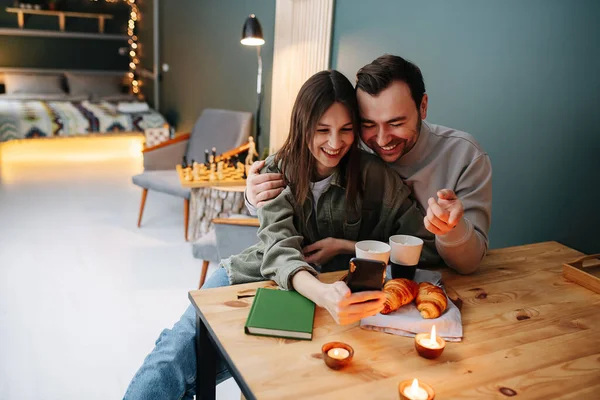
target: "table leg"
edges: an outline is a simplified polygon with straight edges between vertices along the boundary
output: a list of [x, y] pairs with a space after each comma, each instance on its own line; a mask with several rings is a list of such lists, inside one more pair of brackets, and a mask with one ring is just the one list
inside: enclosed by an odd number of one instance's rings
[[198, 315], [196, 317], [196, 364], [197, 368], [196, 391], [196, 397], [200, 400], [212, 400], [216, 399], [216, 350], [210, 338], [209, 333], [205, 325]]

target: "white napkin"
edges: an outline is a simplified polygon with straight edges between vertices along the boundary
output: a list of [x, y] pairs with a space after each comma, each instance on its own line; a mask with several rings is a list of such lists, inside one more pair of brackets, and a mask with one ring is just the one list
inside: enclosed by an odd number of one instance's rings
[[[361, 328], [369, 330], [373, 330], [408, 337], [414, 337], [416, 333], [424, 333], [429, 332], [435, 323], [437, 334], [448, 341], [461, 341], [463, 335], [461, 315], [459, 310], [449, 298], [448, 301], [448, 306], [444, 313], [439, 317], [435, 319], [426, 319], [422, 318], [414, 303], [409, 304], [390, 314], [386, 315], [380, 314], [362, 319], [360, 323]], [[417, 269], [414, 280], [418, 283], [423, 282], [428, 282], [440, 286], [441, 284], [441, 273], [432, 271]], [[388, 267], [387, 276], [391, 277], [390, 272]]]

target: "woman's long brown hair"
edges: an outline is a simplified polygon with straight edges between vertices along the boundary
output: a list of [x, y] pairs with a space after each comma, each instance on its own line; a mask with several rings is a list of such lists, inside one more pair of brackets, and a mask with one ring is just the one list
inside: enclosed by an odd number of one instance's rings
[[354, 134], [354, 141], [349, 151], [342, 159], [338, 165], [338, 170], [346, 191], [346, 203], [349, 210], [356, 211], [358, 206], [358, 198], [362, 193], [362, 186], [359, 161], [359, 151], [358, 147], [360, 130], [360, 124], [359, 111], [354, 89], [349, 80], [338, 71], [332, 70], [318, 72], [306, 81], [299, 91], [292, 110], [290, 131], [286, 141], [275, 157], [275, 164], [280, 166], [286, 182], [291, 188], [298, 203], [303, 204], [309, 192], [311, 179], [316, 175], [316, 161], [310, 150], [317, 127], [318, 122], [324, 113], [336, 102], [340, 103], [346, 107], [350, 115]]

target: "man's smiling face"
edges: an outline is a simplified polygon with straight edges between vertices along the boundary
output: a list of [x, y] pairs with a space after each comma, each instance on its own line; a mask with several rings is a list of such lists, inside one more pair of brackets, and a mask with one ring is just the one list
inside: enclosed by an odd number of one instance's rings
[[424, 95], [420, 106], [418, 109], [413, 99], [408, 85], [401, 81], [394, 81], [391, 85], [376, 95], [372, 95], [359, 88], [357, 92], [357, 98], [359, 105], [362, 123], [361, 130], [361, 137], [364, 143], [379, 155], [385, 161], [391, 163], [395, 161], [412, 149], [418, 138], [421, 125], [421, 120], [426, 118], [427, 108], [427, 94]]

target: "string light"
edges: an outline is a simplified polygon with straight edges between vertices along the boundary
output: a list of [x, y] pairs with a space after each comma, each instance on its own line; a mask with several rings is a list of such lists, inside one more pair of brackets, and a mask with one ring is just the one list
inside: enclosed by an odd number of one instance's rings
[[129, 37], [130, 53], [129, 51], [130, 59], [130, 69], [129, 76], [131, 80], [131, 91], [141, 99], [143, 96], [140, 90], [141, 82], [136, 73], [137, 65], [140, 61], [137, 54], [138, 48], [138, 38], [135, 33], [136, 23], [140, 15], [136, 0], [124, 0], [130, 5], [130, 9], [127, 32]]
[[[127, 35], [129, 36], [128, 43], [130, 48], [129, 53], [130, 58], [129, 67], [130, 70], [127, 75], [131, 82], [131, 93], [136, 94], [139, 99], [143, 99], [143, 95], [139, 89], [142, 85], [142, 82], [136, 72], [137, 66], [140, 62], [137, 52], [139, 47], [138, 43], [138, 38], [135, 33], [136, 23], [141, 16], [140, 12], [135, 0], [103, 0], [107, 3], [116, 3], [120, 1], [123, 1], [129, 5], [129, 18], [127, 26]], [[99, 0], [90, 0], [96, 2]]]

